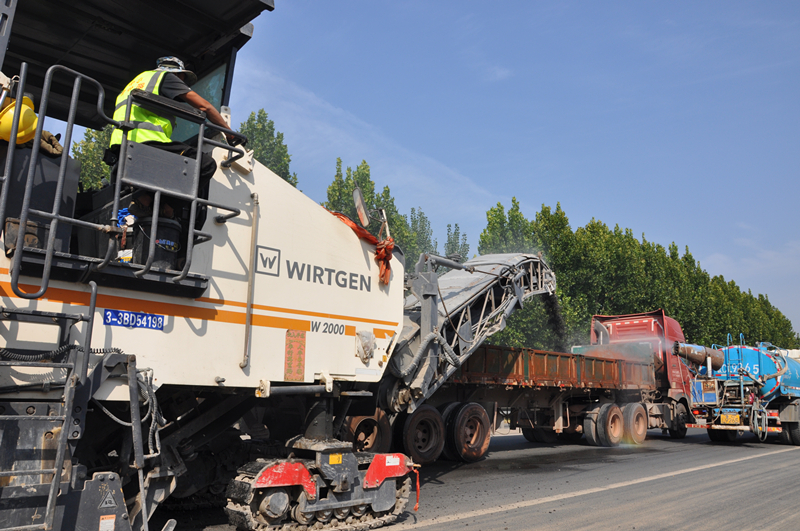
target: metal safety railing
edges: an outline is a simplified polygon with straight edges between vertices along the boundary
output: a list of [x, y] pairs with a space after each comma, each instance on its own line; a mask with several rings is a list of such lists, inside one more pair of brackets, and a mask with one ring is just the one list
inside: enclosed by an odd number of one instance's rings
[[[11, 288], [18, 297], [29, 299], [39, 298], [45, 293], [49, 285], [55, 250], [56, 233], [59, 223], [66, 223], [101, 233], [109, 237], [107, 249], [102, 261], [94, 269], [101, 270], [109, 265], [118, 255], [119, 243], [116, 236], [121, 233], [118, 220], [122, 184], [153, 192], [153, 210], [147, 259], [144, 265], [132, 264], [139, 269], [133, 274], [139, 278], [149, 272], [153, 266], [159, 221], [159, 212], [162, 196], [172, 197], [191, 203], [185, 262], [182, 270], [173, 275], [172, 281], [177, 283], [185, 279], [191, 267], [194, 245], [210, 241], [211, 235], [195, 229], [198, 206], [211, 207], [229, 212], [215, 217], [215, 222], [221, 223], [240, 214], [240, 209], [223, 205], [198, 196], [203, 147], [207, 145], [227, 149], [230, 155], [221, 165], [226, 168], [245, 155], [243, 149], [203, 137], [207, 128], [233, 136], [237, 145], [246, 143], [246, 136], [205, 122], [205, 114], [189, 110], [166, 99], [141, 91], [132, 91], [128, 98], [125, 120], [121, 122], [108, 117], [103, 111], [105, 95], [102, 85], [92, 78], [60, 65], [54, 65], [47, 70], [42, 91], [37, 128], [35, 133], [20, 214], [16, 248], [11, 265]], [[111, 217], [108, 224], [96, 223], [63, 215], [60, 210], [76, 114], [83, 83], [93, 86], [97, 94], [96, 111], [99, 118], [124, 132], [120, 150]], [[64, 140], [65, 148], [61, 156], [52, 210], [46, 211], [30, 208], [40, 145], [53, 78], [57, 74], [68, 75], [74, 80]], [[199, 124], [199, 131], [196, 157], [189, 165], [186, 158], [128, 140], [128, 133], [137, 126], [129, 120], [133, 104], [166, 112]], [[22, 292], [19, 285], [27, 224], [31, 215], [49, 220], [49, 232], [44, 250], [45, 257], [39, 289], [33, 293]], [[9, 184], [16, 145], [12, 140], [9, 144], [0, 197], [0, 221], [4, 222]], [[27, 75], [27, 63], [22, 63], [16, 94], [23, 94]], [[22, 105], [16, 105], [10, 139], [16, 138]], [[146, 161], [153, 159], [148, 148], [161, 152], [155, 159], [161, 166], [154, 167]], [[172, 185], [164, 185], [164, 176], [171, 172], [179, 178], [170, 180]], [[186, 185], [188, 174], [187, 168], [193, 169], [190, 184]], [[149, 174], [136, 173], [150, 170]]]
[[31, 422], [55, 423], [60, 425], [61, 429], [51, 431], [58, 434], [56, 454], [51, 468], [0, 470], [0, 478], [11, 478], [21, 476], [51, 476], [49, 485], [44, 517], [41, 523], [4, 528], [8, 531], [37, 530], [52, 530], [56, 512], [56, 504], [59, 494], [69, 438], [79, 438], [82, 432], [73, 423], [73, 415], [75, 411], [85, 411], [87, 403], [75, 404], [76, 390], [79, 386], [85, 385], [87, 380], [88, 365], [97, 295], [97, 284], [90, 281], [91, 292], [88, 315], [72, 314], [3, 308], [0, 314], [0, 319], [7, 319], [13, 316], [16, 320], [51, 325], [55, 322], [60, 322], [64, 326], [83, 321], [87, 322], [82, 345], [78, 348], [71, 348], [66, 362], [44, 362], [38, 359], [27, 361], [18, 359], [11, 361], [0, 361], [0, 367], [24, 367], [66, 369], [67, 373], [63, 387], [61, 415], [0, 415], [0, 423]]

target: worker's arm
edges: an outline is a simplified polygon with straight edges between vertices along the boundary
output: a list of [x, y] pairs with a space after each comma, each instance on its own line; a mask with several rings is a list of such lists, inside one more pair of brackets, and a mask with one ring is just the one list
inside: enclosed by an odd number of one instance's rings
[[[191, 91], [181, 96], [189, 105], [201, 111], [205, 112], [207, 117], [210, 122], [226, 129], [230, 129], [230, 128], [216, 108], [196, 92]], [[227, 135], [230, 141], [233, 137]]]

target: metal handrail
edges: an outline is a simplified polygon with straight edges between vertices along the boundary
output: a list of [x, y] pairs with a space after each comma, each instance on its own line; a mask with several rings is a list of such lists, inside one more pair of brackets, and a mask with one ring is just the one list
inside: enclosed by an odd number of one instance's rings
[[[16, 249], [11, 265], [11, 287], [17, 296], [27, 299], [39, 298], [45, 293], [49, 285], [55, 247], [56, 233], [60, 222], [100, 232], [110, 236], [105, 255], [95, 269], [102, 270], [118, 255], [118, 240], [111, 235], [120, 232], [118, 217], [127, 147], [128, 134], [135, 126], [130, 121], [131, 108], [135, 97], [129, 93], [125, 119], [121, 122], [108, 117], [103, 110], [105, 95], [102, 85], [95, 80], [76, 71], [60, 65], [54, 65], [46, 71], [39, 113], [40, 117], [35, 134], [20, 216], [20, 228], [17, 236]], [[60, 71], [74, 77], [73, 89], [64, 141], [65, 146], [71, 145], [77, 107], [83, 80], [95, 87], [97, 94], [97, 114], [104, 121], [122, 130], [123, 138], [120, 150], [111, 220], [106, 224], [99, 224], [64, 216], [60, 213], [61, 203], [69, 154], [69, 149], [64, 149], [61, 157], [52, 212], [30, 208], [35, 170], [39, 155], [40, 145], [53, 76]], [[181, 282], [188, 276], [192, 261], [194, 244], [211, 241], [211, 235], [195, 229], [196, 212], [198, 205], [209, 206], [229, 212], [223, 215], [216, 215], [215, 223], [223, 223], [242, 212], [238, 209], [197, 197], [199, 186], [199, 175], [204, 144], [227, 149], [231, 155], [220, 165], [225, 169], [245, 155], [245, 151], [235, 146], [204, 138], [205, 127], [230, 135], [246, 143], [246, 136], [209, 123], [199, 123], [200, 129], [198, 140], [195, 173], [192, 177], [192, 194], [186, 194], [163, 187], [136, 185], [154, 193], [154, 207], [147, 261], [134, 275], [140, 277], [149, 272], [154, 261], [156, 236], [158, 228], [160, 200], [162, 194], [191, 202], [190, 220], [186, 252], [186, 262], [181, 272], [172, 278], [172, 282]], [[19, 288], [25, 232], [31, 215], [49, 219], [49, 231], [40, 286], [36, 293], [25, 293]], [[0, 220], [4, 220], [7, 197], [6, 192], [13, 162], [15, 143], [11, 141], [7, 157], [5, 174], [0, 180], [2, 184], [0, 204]], [[22, 63], [17, 93], [23, 94], [27, 75], [27, 63]], [[16, 105], [11, 135], [16, 138], [22, 105]]]
[[[60, 221], [72, 224], [86, 226], [84, 222], [60, 215], [60, 209], [67, 164], [69, 157], [69, 149], [64, 149], [61, 156], [53, 209], [51, 213], [30, 209], [34, 176], [39, 153], [40, 145], [52, 81], [55, 73], [60, 71], [75, 77], [63, 145], [70, 146], [82, 80], [94, 86], [97, 91], [97, 113], [105, 121], [119, 127], [123, 127], [120, 123], [106, 116], [103, 110], [105, 95], [102, 85], [95, 80], [76, 71], [60, 65], [54, 65], [47, 70], [42, 91], [42, 96], [36, 132], [34, 138], [23, 201], [20, 213], [19, 228], [14, 256], [11, 265], [11, 288], [17, 296], [27, 299], [35, 299], [41, 297], [48, 288], [55, 245], [56, 230]], [[23, 293], [19, 287], [19, 281], [24, 243], [24, 238], [30, 213], [50, 219], [50, 224], [41, 283], [38, 291], [34, 293]], [[11, 132], [15, 135], [18, 122], [18, 112], [22, 105], [16, 105], [15, 116]], [[18, 95], [24, 93], [24, 81], [21, 75], [17, 91]], [[88, 224], [93, 228], [103, 231], [103, 226]], [[26, 71], [27, 65], [23, 63], [22, 71]], [[7, 194], [3, 193], [4, 201]]]
[[[246, 142], [245, 136], [222, 128], [213, 124], [199, 123], [198, 141], [194, 172], [192, 176], [192, 195], [184, 194], [164, 187], [136, 184], [137, 187], [153, 192], [152, 217], [147, 259], [144, 267], [133, 274], [137, 277], [141, 277], [150, 271], [154, 262], [161, 198], [162, 194], [191, 202], [185, 264], [181, 272], [171, 280], [176, 283], [182, 281], [188, 276], [192, 261], [195, 236], [201, 236], [200, 243], [211, 240], [211, 235], [195, 229], [197, 205], [211, 206], [231, 212], [224, 216], [217, 216], [214, 222], [221, 223], [240, 214], [241, 210], [207, 200], [198, 197], [200, 173], [204, 144], [225, 148], [237, 155], [222, 163], [223, 167], [229, 167], [232, 162], [244, 156], [244, 150], [205, 138], [204, 133], [206, 127], [241, 138]], [[111, 224], [117, 224], [122, 184], [129, 184], [123, 176], [127, 160], [128, 134], [129, 128], [124, 128], [123, 133], [123, 140], [120, 148]], [[106, 267], [116, 254], [116, 239], [110, 237], [109, 246], [103, 262], [99, 265], [98, 270]], [[125, 123], [129, 123], [132, 107], [137, 96], [132, 91], [127, 97]]]
[[[8, 185], [13, 167], [14, 157], [16, 149], [16, 139], [18, 132], [18, 128], [22, 105], [15, 105], [14, 113], [7, 152], [5, 169], [2, 178], [2, 187], [0, 190], [0, 223], [3, 223], [0, 227], [0, 233], [4, 232], [5, 213], [8, 195], [7, 191]], [[26, 83], [28, 64], [23, 62], [21, 66], [17, 92], [18, 98]], [[4, 88], [2, 95], [2, 102], [8, 97]]]

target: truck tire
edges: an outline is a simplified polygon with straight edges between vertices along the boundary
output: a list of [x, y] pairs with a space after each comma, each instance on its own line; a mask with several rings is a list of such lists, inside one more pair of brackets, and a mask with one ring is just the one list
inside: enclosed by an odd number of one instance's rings
[[404, 422], [401, 439], [406, 455], [410, 456], [415, 463], [423, 465], [433, 463], [439, 457], [442, 452], [445, 441], [444, 435], [445, 431], [441, 415], [434, 407], [424, 404], [409, 415]]
[[800, 423], [796, 422], [791, 423], [786, 423], [787, 429], [792, 444], [796, 446], [800, 446]]
[[622, 413], [619, 407], [616, 404], [608, 403], [601, 406], [600, 410], [597, 416], [596, 426], [597, 436], [598, 440], [602, 446], [614, 447], [619, 445], [624, 433], [624, 427]]
[[521, 428], [523, 436], [524, 436], [527, 441], [533, 443], [537, 443], [538, 441], [535, 435], [534, 428], [530, 427], [526, 428], [525, 427]]
[[734, 442], [738, 435], [738, 432], [733, 430], [717, 430], [708, 428], [707, 430], [709, 438], [711, 442], [718, 443], [729, 443]]
[[576, 431], [571, 431], [569, 432], [563, 432], [559, 434], [557, 438], [561, 442], [569, 444], [574, 444], [580, 442], [583, 437], [583, 433]]
[[671, 438], [676, 439], [681, 439], [685, 438], [687, 432], [687, 428], [686, 426], [688, 414], [686, 407], [681, 401], [675, 405], [675, 419], [672, 427], [668, 430]]
[[544, 444], [552, 445], [558, 443], [558, 434], [553, 430], [549, 428], [535, 427], [537, 428], [533, 428], [533, 436], [537, 442]]
[[627, 443], [639, 445], [643, 443], [646, 437], [648, 426], [648, 421], [647, 414], [644, 407], [639, 403], [628, 403], [622, 409], [624, 432], [624, 439]]
[[484, 458], [488, 450], [491, 437], [490, 420], [486, 411], [480, 404], [473, 402], [464, 404], [450, 415], [446, 431], [447, 437], [446, 442], [459, 459], [465, 462], [475, 462]]
[[781, 444], [792, 445], [793, 443], [789, 431], [788, 424], [784, 422], [781, 427], [782, 429], [778, 436], [778, 442]]
[[592, 446], [601, 446], [597, 435], [596, 424], [596, 420], [599, 406], [588, 411], [583, 423], [583, 432], [589, 445]]
[[441, 413], [445, 430], [445, 443], [440, 459], [443, 459], [451, 461], [459, 461], [459, 457], [451, 448], [452, 444], [448, 444], [448, 426], [454, 412], [461, 406], [461, 402], [448, 402], [437, 407], [438, 411]]
[[373, 416], [362, 416], [346, 417], [344, 439], [352, 443], [355, 451], [360, 452], [385, 453], [390, 451], [392, 440], [392, 432], [390, 423], [386, 415], [382, 410], [378, 409]]

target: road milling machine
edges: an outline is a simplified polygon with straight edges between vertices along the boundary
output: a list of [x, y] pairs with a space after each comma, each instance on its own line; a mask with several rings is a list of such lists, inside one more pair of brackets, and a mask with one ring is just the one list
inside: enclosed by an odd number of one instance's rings
[[[173, 139], [197, 143], [199, 153], [210, 152], [219, 166], [205, 195], [199, 190], [199, 161], [128, 140], [131, 119], [113, 120], [114, 98], [135, 75], [152, 67], [155, 57], [175, 54], [192, 63], [200, 81], [192, 87], [220, 109], [228, 105], [236, 53], [252, 35], [251, 19], [273, 8], [271, 0], [164, 2], [91, 0], [76, 4], [34, 0], [14, 0], [0, 4], [2, 77], [0, 217], [4, 249], [0, 273], [0, 530], [147, 530], [150, 516], [160, 507], [220, 506], [239, 529], [368, 529], [390, 523], [404, 511], [411, 492], [412, 457], [400, 452], [354, 453], [348, 426], [379, 408], [404, 421], [401, 430], [417, 453], [426, 427], [408, 422], [457, 367], [529, 297], [555, 291], [555, 277], [538, 255], [497, 255], [460, 263], [424, 254], [407, 273], [403, 252], [388, 239], [379, 241], [346, 217], [329, 212], [256, 161], [239, 133], [230, 145], [202, 113], [145, 91], [133, 91], [126, 102], [175, 119]], [[98, 129], [110, 124], [125, 132], [119, 155], [102, 189], [84, 191], [79, 185], [79, 163], [68, 155], [76, 126]], [[142, 192], [152, 197], [152, 214], [130, 218], [124, 210]], [[63, 152], [54, 156], [44, 144], [58, 120], [64, 120]], [[455, 267], [455, 273], [440, 283], [436, 268]], [[366, 212], [362, 204], [363, 224], [372, 216], [385, 225], [385, 214]], [[183, 205], [169, 218], [160, 205]]]

